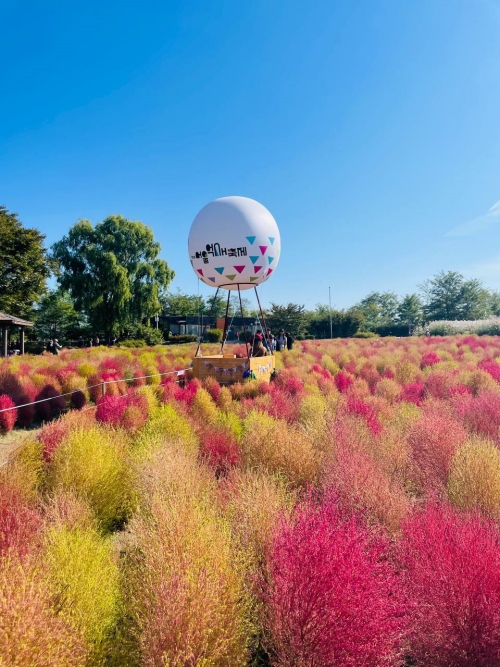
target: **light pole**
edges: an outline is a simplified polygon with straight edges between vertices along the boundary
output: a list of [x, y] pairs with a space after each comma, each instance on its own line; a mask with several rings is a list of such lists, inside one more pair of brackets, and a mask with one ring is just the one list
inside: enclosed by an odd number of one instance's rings
[[330, 339], [334, 338], [333, 337], [332, 320], [331, 295], [331, 289], [329, 285], [329, 311], [330, 331]]

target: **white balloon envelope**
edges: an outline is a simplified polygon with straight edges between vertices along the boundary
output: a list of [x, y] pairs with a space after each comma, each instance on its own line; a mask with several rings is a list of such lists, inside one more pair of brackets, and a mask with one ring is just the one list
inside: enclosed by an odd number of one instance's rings
[[231, 290], [245, 290], [267, 281], [277, 267], [281, 248], [280, 235], [277, 224], [270, 212], [261, 204], [253, 199], [237, 196], [231, 196], [214, 200], [201, 209], [193, 221], [189, 234], [188, 245], [189, 255], [193, 269], [198, 278], [211, 287], [219, 287]]

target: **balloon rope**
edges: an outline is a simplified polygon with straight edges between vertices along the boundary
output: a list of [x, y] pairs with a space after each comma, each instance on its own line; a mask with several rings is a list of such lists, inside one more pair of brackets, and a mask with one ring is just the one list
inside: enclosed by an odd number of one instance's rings
[[228, 295], [226, 309], [225, 313], [224, 328], [221, 347], [221, 354], [223, 354], [224, 348], [226, 341], [228, 325], [228, 315], [230, 300], [231, 291], [229, 289], [228, 291]]
[[217, 290], [213, 300], [212, 303], [207, 323], [204, 326], [198, 345], [196, 352], [195, 357], [198, 357], [202, 341], [203, 341], [205, 334], [207, 326], [211, 325], [210, 324], [210, 321], [214, 308], [220, 287], [217, 287]]
[[246, 330], [245, 318], [243, 312], [241, 293], [239, 285], [238, 286], [238, 293], [239, 297], [241, 314], [243, 323], [244, 336], [245, 340], [245, 344], [247, 352], [247, 357], [251, 357], [248, 350], [248, 346]]
[[268, 329], [266, 320], [261, 305], [256, 285], [254, 288], [261, 317], [264, 327], [265, 334], [268, 345], [269, 352], [272, 354], [273, 352], [271, 344], [270, 334]]

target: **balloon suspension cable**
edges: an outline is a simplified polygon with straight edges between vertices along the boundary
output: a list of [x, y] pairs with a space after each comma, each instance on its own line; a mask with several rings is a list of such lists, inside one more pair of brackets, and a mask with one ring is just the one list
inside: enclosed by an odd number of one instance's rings
[[228, 329], [228, 316], [230, 301], [231, 292], [232, 291], [228, 290], [228, 295], [225, 314], [224, 324], [224, 328], [221, 347], [221, 354], [223, 354], [224, 348], [226, 341]]
[[238, 286], [238, 291], [240, 306], [241, 314], [242, 318], [245, 343], [247, 353], [247, 357], [251, 356], [249, 353], [248, 349], [248, 345], [246, 329], [245, 318], [243, 312], [243, 307], [242, 302], [241, 293], [239, 285]]
[[271, 344], [270, 333], [268, 329], [267, 324], [264, 313], [261, 306], [260, 300], [256, 285], [254, 288], [259, 309], [261, 318], [263, 324], [265, 336], [268, 344], [268, 348], [269, 352], [273, 353]]
[[199, 341], [197, 349], [194, 357], [198, 357], [199, 355], [200, 348], [206, 332], [207, 326], [209, 326], [211, 317], [214, 310], [215, 305], [218, 294], [220, 288], [218, 287], [212, 303], [210, 311], [207, 322], [206, 323], [203, 328], [202, 334]]

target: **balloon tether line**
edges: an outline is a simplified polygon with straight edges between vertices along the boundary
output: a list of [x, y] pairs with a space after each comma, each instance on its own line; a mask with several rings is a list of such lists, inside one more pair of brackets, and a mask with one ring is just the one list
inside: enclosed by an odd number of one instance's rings
[[213, 300], [207, 322], [204, 326], [198, 345], [195, 355], [196, 358], [199, 354], [200, 348], [205, 335], [206, 329], [210, 324], [210, 320], [215, 306], [216, 301], [220, 287], [217, 287], [217, 290]]
[[264, 312], [262, 309], [258, 293], [257, 288], [255, 285], [254, 287], [257, 301], [260, 313], [264, 328], [266, 339], [268, 343], [268, 348], [271, 353], [273, 352], [272, 349], [269, 331], [267, 325], [266, 318], [265, 320]]
[[243, 312], [243, 308], [241, 294], [240, 288], [238, 283], [238, 291], [240, 306], [241, 313], [243, 324], [245, 343], [247, 353], [247, 357], [250, 357], [251, 355], [248, 350], [248, 346], [246, 330], [245, 318]]
[[221, 347], [221, 354], [223, 354], [224, 348], [226, 341], [228, 326], [228, 316], [230, 300], [231, 293], [229, 289], [228, 291], [228, 295], [224, 322], [224, 328]]

